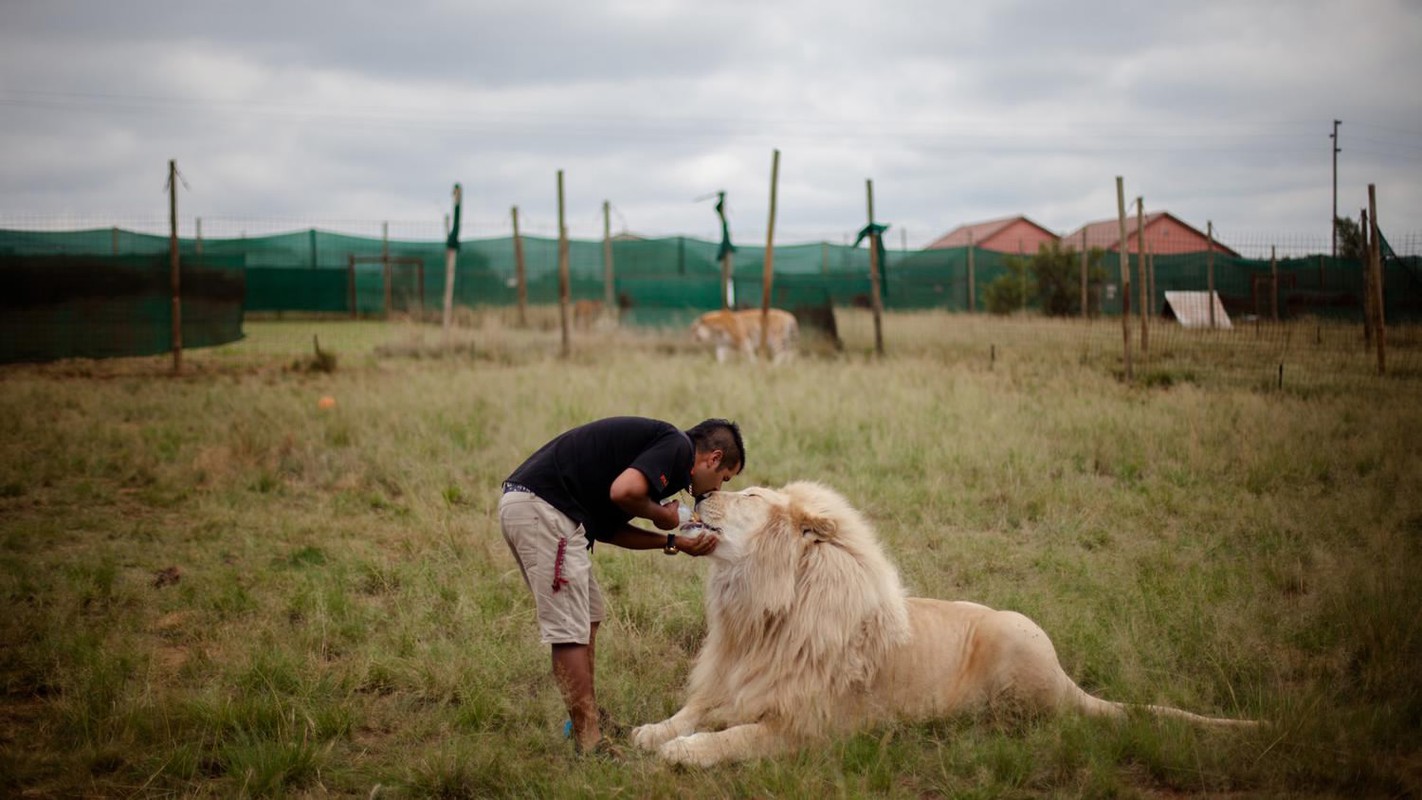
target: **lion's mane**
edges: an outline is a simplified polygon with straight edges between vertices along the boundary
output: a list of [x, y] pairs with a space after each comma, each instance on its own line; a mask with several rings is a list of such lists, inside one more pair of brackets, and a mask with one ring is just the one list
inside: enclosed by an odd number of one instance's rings
[[885, 556], [868, 521], [838, 493], [816, 482], [795, 482], [780, 490], [792, 499], [787, 508], [774, 509], [763, 527], [745, 544], [753, 552], [733, 566], [716, 565], [708, 575], [705, 599], [708, 634], [691, 676], [691, 693], [715, 698], [740, 719], [763, 721], [794, 737], [816, 736], [847, 722], [844, 711], [855, 706], [854, 697], [872, 681], [889, 650], [910, 638], [905, 594], [896, 569]]

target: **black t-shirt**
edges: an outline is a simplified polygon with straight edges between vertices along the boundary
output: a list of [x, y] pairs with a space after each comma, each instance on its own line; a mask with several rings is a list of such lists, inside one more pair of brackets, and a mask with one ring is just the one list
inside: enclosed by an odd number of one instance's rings
[[669, 423], [647, 418], [625, 416], [601, 419], [567, 431], [541, 447], [511, 474], [506, 480], [522, 485], [582, 525], [592, 539], [607, 540], [632, 518], [609, 498], [612, 483], [626, 468], [635, 468], [647, 478], [651, 500], [658, 502], [689, 486], [695, 451], [689, 436]]

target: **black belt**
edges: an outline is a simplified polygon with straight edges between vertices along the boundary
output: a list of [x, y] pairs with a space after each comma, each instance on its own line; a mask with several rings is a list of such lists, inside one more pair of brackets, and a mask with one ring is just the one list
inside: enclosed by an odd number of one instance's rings
[[510, 481], [505, 481], [502, 485], [502, 493], [519, 492], [531, 494], [535, 494], [532, 490], [518, 483]]

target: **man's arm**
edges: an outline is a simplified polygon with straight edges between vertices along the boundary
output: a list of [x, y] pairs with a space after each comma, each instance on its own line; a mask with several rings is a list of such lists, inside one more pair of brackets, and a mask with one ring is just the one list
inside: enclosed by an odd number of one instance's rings
[[[663, 549], [667, 543], [667, 534], [650, 531], [625, 523], [613, 536], [605, 541], [620, 547], [633, 550]], [[693, 537], [678, 532], [674, 537], [674, 541], [679, 551], [694, 556], [706, 555], [715, 549], [718, 539], [713, 535], [699, 534]]]
[[660, 530], [671, 530], [679, 526], [678, 504], [673, 502], [663, 506], [652, 500], [650, 496], [650, 487], [646, 478], [640, 471], [634, 468], [627, 468], [614, 481], [610, 489], [610, 498], [620, 509], [634, 517], [648, 519]]

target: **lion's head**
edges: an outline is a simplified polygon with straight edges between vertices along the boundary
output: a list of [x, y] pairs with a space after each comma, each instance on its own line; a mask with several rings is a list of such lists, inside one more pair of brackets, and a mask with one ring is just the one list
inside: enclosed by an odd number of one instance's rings
[[702, 523], [718, 530], [719, 541], [707, 581], [708, 634], [692, 680], [719, 684], [748, 718], [769, 718], [812, 734], [834, 715], [826, 713], [848, 693], [872, 680], [888, 649], [908, 639], [908, 618], [899, 574], [883, 553], [871, 526], [842, 496], [821, 484], [797, 481], [778, 490], [759, 487], [710, 494], [696, 507]]
[[721, 344], [739, 346], [744, 336], [740, 323], [734, 312], [722, 310], [707, 312], [694, 321], [691, 327], [692, 338], [697, 342], [711, 344]]

